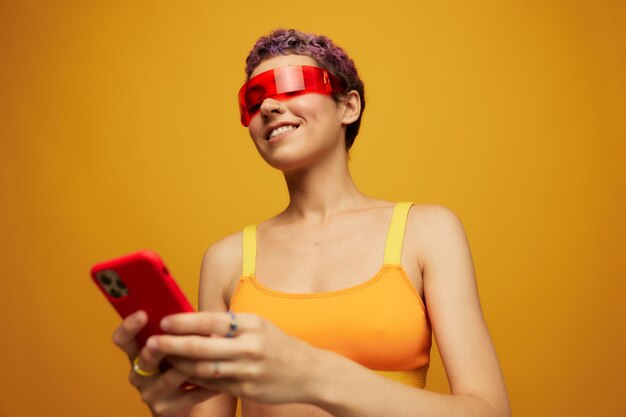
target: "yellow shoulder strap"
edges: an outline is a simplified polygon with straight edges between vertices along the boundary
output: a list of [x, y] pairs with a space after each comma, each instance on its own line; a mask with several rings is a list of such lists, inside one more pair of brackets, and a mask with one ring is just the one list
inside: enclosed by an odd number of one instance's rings
[[414, 204], [411, 202], [398, 202], [394, 208], [388, 232], [384, 256], [384, 264], [401, 264], [401, 259], [403, 242], [405, 231], [406, 221], [409, 209]]
[[248, 225], [243, 230], [243, 255], [242, 276], [248, 276], [255, 274], [256, 256], [256, 225]]

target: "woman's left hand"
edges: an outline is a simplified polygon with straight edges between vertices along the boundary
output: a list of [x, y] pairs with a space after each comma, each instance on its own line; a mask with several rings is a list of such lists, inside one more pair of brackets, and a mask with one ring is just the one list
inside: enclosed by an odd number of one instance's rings
[[204, 388], [267, 403], [306, 402], [312, 390], [320, 388], [323, 375], [320, 365], [326, 351], [314, 347], [301, 340], [287, 334], [270, 322], [256, 315], [241, 313], [236, 314], [211, 312], [177, 314], [166, 317], [161, 323], [161, 328], [169, 334], [151, 337], [146, 344], [149, 349], [167, 356], [170, 363], [181, 372], [193, 376], [187, 381]]

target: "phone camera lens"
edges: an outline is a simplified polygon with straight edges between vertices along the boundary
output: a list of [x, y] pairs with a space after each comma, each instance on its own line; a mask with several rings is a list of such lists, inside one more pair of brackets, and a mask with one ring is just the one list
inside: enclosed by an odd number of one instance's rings
[[121, 293], [117, 290], [115, 289], [111, 289], [110, 293], [112, 297], [116, 298], [120, 298], [121, 297]]
[[124, 282], [119, 279], [115, 281], [117, 282], [116, 283], [117, 287], [123, 290], [126, 289], [126, 284], [125, 286]]
[[106, 285], [110, 285], [112, 282], [110, 278], [106, 275], [102, 275], [100, 279], [103, 284]]

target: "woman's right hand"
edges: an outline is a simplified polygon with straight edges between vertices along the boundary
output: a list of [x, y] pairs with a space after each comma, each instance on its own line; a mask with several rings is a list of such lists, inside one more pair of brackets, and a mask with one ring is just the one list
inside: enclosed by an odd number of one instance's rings
[[143, 311], [137, 311], [124, 319], [114, 332], [113, 337], [114, 343], [127, 354], [131, 364], [129, 380], [140, 392], [143, 400], [148, 406], [155, 417], [183, 417], [187, 415], [191, 406], [219, 394], [218, 392], [208, 390], [198, 387], [187, 389], [181, 387], [190, 376], [182, 373], [174, 368], [167, 369], [164, 373], [158, 372], [151, 376], [143, 376], [133, 370], [132, 362], [138, 357], [138, 368], [147, 372], [158, 369], [163, 357], [157, 355], [146, 348], [140, 349], [135, 339], [136, 334], [145, 326], [148, 320], [147, 314]]

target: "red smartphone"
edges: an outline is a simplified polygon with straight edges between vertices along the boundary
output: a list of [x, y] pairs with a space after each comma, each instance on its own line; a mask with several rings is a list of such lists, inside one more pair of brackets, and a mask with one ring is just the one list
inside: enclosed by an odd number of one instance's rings
[[161, 259], [156, 253], [144, 250], [94, 265], [91, 270], [91, 277], [104, 295], [120, 315], [123, 318], [139, 310], [144, 310], [148, 316], [148, 324], [137, 334], [136, 339], [140, 346], [144, 346], [147, 339], [152, 335], [165, 333], [160, 329], [160, 322], [163, 317], [171, 314], [195, 311], [193, 307], [178, 286]]

